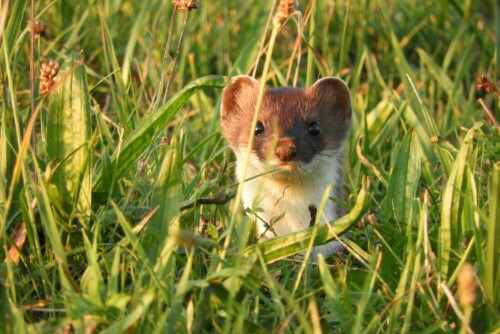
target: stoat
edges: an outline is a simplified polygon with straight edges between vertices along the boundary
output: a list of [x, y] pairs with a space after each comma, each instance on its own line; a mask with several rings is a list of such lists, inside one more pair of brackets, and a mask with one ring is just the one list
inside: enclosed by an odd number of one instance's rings
[[[311, 222], [311, 213], [309, 208], [311, 204], [318, 208], [327, 187], [332, 184], [330, 197], [338, 200], [342, 200], [343, 176], [343, 154], [344, 144], [351, 124], [351, 100], [349, 90], [344, 81], [335, 77], [327, 77], [319, 80], [307, 89], [286, 87], [265, 89], [262, 101], [261, 108], [255, 128], [251, 127], [260, 88], [260, 83], [250, 76], [240, 76], [224, 89], [221, 110], [221, 122], [223, 134], [236, 156], [236, 171], [239, 181], [244, 183], [242, 197], [244, 208], [254, 208], [258, 236], [269, 238], [295, 232], [309, 227]], [[321, 215], [321, 223], [333, 221], [343, 215], [343, 209], [336, 203], [329, 199]], [[338, 241], [315, 247], [313, 254], [321, 253], [326, 257], [343, 249]], [[254, 133], [246, 174], [244, 168], [250, 131]]]

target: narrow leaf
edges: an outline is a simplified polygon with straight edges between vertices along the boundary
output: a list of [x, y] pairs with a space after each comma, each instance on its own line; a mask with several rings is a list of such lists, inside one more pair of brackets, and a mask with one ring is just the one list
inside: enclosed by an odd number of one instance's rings
[[491, 177], [489, 202], [490, 214], [488, 225], [488, 235], [486, 247], [486, 260], [485, 291], [494, 305], [494, 309], [500, 309], [500, 267], [498, 261], [500, 254], [500, 163], [497, 162], [493, 169]]
[[411, 213], [412, 199], [415, 197], [420, 176], [421, 166], [421, 160], [416, 133], [414, 129], [410, 129], [404, 138], [398, 153], [389, 183], [386, 198], [385, 214], [391, 217], [393, 212], [395, 218], [399, 221], [404, 222], [408, 221]]
[[459, 247], [459, 241], [458, 239], [461, 234], [461, 213], [463, 209], [463, 200], [462, 195], [463, 187], [466, 183], [466, 171], [470, 153], [472, 149], [474, 133], [481, 123], [478, 123], [468, 131], [463, 141], [458, 155], [454, 162], [452, 170], [444, 190], [443, 194], [441, 216], [441, 225], [439, 231], [439, 242], [438, 257], [440, 273], [440, 279], [445, 281], [448, 275], [450, 263], [450, 255], [451, 249], [455, 249]]

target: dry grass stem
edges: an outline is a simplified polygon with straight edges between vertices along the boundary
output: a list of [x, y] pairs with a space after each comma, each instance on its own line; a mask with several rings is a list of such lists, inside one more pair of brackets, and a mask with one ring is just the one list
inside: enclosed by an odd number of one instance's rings
[[486, 105], [485, 101], [484, 101], [481, 97], [478, 101], [486, 112], [489, 117], [492, 121], [496, 127], [499, 132], [500, 130], [500, 124], [498, 120], [496, 118], [492, 110]]

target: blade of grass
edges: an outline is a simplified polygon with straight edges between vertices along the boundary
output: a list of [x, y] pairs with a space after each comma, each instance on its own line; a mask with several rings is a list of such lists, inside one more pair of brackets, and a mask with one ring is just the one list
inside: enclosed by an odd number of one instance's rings
[[365, 281], [363, 286], [362, 291], [361, 299], [357, 302], [356, 309], [356, 317], [353, 325], [353, 329], [351, 333], [356, 334], [361, 333], [363, 325], [363, 320], [366, 316], [367, 310], [375, 283], [376, 282], [382, 259], [382, 253], [378, 253], [377, 256], [374, 256], [371, 263], [369, 265], [372, 270], [368, 270], [370, 274], [365, 277]]
[[395, 161], [388, 186], [386, 199], [385, 214], [388, 216], [394, 216], [397, 221], [404, 222], [409, 222], [411, 215], [411, 207], [413, 199], [416, 195], [418, 185], [420, 177], [420, 167], [421, 161], [418, 143], [415, 129], [410, 129], [404, 138]]
[[328, 241], [333, 240], [344, 233], [360, 219], [368, 210], [370, 203], [370, 196], [368, 192], [366, 179], [359, 193], [356, 203], [350, 213], [329, 224], [320, 224], [301, 231], [278, 237], [273, 238], [247, 248], [244, 252], [244, 256], [251, 256], [256, 253], [261, 253], [266, 263], [270, 263], [299, 252], [307, 248], [310, 244], [311, 238], [315, 235], [313, 246], [321, 245]]
[[[489, 201], [490, 214], [488, 224], [488, 231], [485, 254], [486, 262], [486, 271], [484, 276], [485, 286], [485, 291], [488, 297], [493, 302], [493, 308], [497, 310], [500, 308], [500, 266], [498, 261], [500, 253], [500, 163], [497, 162], [494, 166], [491, 175]], [[495, 317], [490, 315], [489, 320], [490, 324], [494, 324]]]
[[151, 201], [153, 207], [159, 207], [158, 212], [154, 215], [146, 226], [143, 236], [142, 242], [145, 250], [151, 261], [157, 258], [160, 249], [168, 235], [170, 220], [179, 214], [182, 200], [182, 179], [181, 175], [182, 165], [181, 163], [182, 159], [178, 141], [172, 140], [169, 151], [165, 155], [157, 180]]
[[[28, 0], [15, 0], [13, 6], [11, 13], [10, 11], [8, 22], [2, 39], [5, 46], [9, 51], [6, 61], [10, 61], [12, 57], [15, 50], [14, 46], [18, 38], [18, 33], [23, 23], [26, 22], [24, 18], [28, 4]], [[4, 5], [7, 6], [7, 4]]]
[[439, 247], [438, 251], [439, 273], [439, 278], [442, 283], [447, 281], [451, 258], [450, 257], [451, 251], [457, 248], [459, 243], [459, 237], [461, 234], [461, 215], [463, 208], [462, 192], [466, 183], [464, 182], [466, 175], [466, 170], [467, 166], [470, 162], [470, 156], [473, 145], [473, 140], [475, 132], [481, 126], [480, 122], [471, 128], [467, 133], [463, 141], [458, 155], [455, 161], [443, 194], [443, 200], [441, 212], [441, 224], [439, 230]]
[[[336, 284], [332, 277], [331, 273], [329, 271], [325, 261], [322, 255], [320, 255], [318, 261], [319, 259], [319, 267], [320, 277], [322, 281], [324, 288], [325, 293], [327, 296], [327, 303], [332, 314], [335, 314], [335, 318], [337, 318], [340, 323], [340, 328], [346, 333], [351, 333], [351, 323], [352, 319], [350, 319], [346, 309], [351, 307], [351, 305], [344, 305]], [[352, 314], [353, 312], [349, 312]]]

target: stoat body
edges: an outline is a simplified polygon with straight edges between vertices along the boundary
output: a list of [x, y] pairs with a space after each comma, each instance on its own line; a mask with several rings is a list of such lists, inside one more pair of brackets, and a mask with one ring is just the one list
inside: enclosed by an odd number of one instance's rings
[[[342, 200], [343, 175], [343, 147], [350, 126], [351, 114], [351, 103], [348, 87], [342, 80], [332, 77], [323, 78], [307, 89], [286, 87], [265, 90], [256, 128], [250, 129], [256, 106], [260, 85], [255, 79], [247, 76], [240, 76], [229, 86], [224, 89], [221, 111], [222, 130], [236, 156], [236, 171], [239, 181], [244, 183], [242, 198], [244, 207], [254, 209], [258, 236], [269, 238], [302, 230], [310, 226], [311, 222], [310, 204], [318, 208], [326, 191], [331, 184], [330, 198]], [[330, 222], [340, 217], [343, 213], [342, 208], [332, 200], [328, 200], [322, 212], [318, 212], [321, 216], [320, 223]], [[315, 247], [314, 254], [322, 253], [325, 257], [343, 249], [338, 242], [334, 241], [324, 245]], [[246, 170], [245, 163], [251, 130], [254, 136]]]

